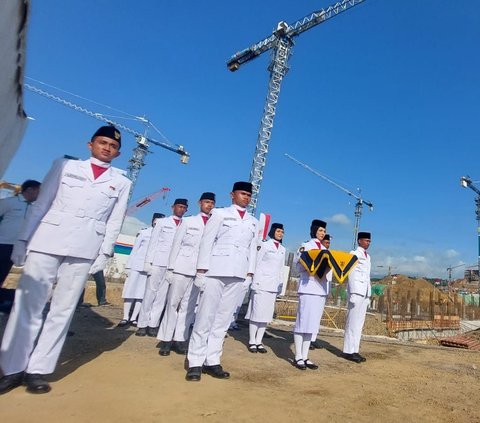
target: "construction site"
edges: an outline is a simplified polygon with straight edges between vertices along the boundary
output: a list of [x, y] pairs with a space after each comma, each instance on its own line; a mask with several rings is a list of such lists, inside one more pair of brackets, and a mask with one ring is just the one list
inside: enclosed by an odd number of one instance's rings
[[[42, 179], [54, 159], [80, 160], [93, 124], [113, 126], [122, 132], [124, 147], [117, 163], [131, 183], [123, 226], [104, 268], [107, 302], [100, 304], [96, 282], [90, 274], [82, 300], [77, 303], [56, 370], [47, 376], [54, 389], [46, 395], [30, 395], [23, 385], [0, 396], [2, 419], [21, 423], [39, 419], [49, 422], [249, 422], [263, 420], [276, 422], [429, 423], [480, 423], [480, 412], [476, 399], [480, 378], [480, 181], [469, 175], [477, 170], [478, 107], [480, 64], [475, 54], [480, 34], [480, 15], [468, 5], [450, 1], [446, 7], [420, 5], [414, 1], [340, 0], [336, 3], [272, 1], [238, 5], [155, 2], [125, 6], [99, 5], [95, 1], [75, 2], [61, 10], [52, 0], [46, 6], [30, 0], [15, 0], [0, 7], [0, 52], [5, 59], [0, 68], [1, 107], [0, 138], [0, 199], [20, 196], [22, 182], [28, 178]], [[253, 185], [248, 211], [260, 221], [255, 241], [259, 252], [271, 222], [284, 222], [286, 257], [273, 316], [264, 336], [265, 354], [251, 354], [247, 310], [250, 292], [244, 297], [236, 327], [227, 330], [221, 363], [232, 373], [229, 381], [205, 377], [198, 384], [184, 381], [189, 359], [177, 351], [165, 357], [160, 354], [159, 337], [135, 336], [137, 320], [125, 320], [123, 288], [131, 270], [127, 265], [139, 232], [150, 225], [152, 213], [170, 216], [174, 198], [189, 199], [188, 214], [196, 215], [199, 192], [215, 191], [218, 209], [230, 206], [232, 181], [243, 179]], [[344, 343], [349, 305], [348, 278], [333, 277], [315, 345], [308, 353], [319, 369], [298, 371], [293, 331], [298, 313], [300, 277], [296, 264], [312, 219], [325, 219], [336, 251], [354, 257], [361, 231], [372, 231], [371, 291], [361, 338], [362, 362], [346, 361]], [[4, 334], [23, 267], [13, 267], [0, 289], [0, 340]]]

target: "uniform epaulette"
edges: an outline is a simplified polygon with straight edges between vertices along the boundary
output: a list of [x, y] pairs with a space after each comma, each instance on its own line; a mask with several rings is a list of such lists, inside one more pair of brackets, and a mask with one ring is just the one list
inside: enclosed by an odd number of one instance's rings
[[64, 155], [63, 157], [64, 159], [73, 160], [78, 160], [76, 161], [80, 160], [80, 158], [68, 155]]

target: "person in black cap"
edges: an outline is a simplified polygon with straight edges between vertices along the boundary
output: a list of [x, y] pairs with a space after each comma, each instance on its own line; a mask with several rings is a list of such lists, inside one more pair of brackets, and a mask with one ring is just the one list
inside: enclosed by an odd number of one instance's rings
[[148, 273], [144, 296], [138, 318], [136, 336], [143, 336], [147, 335], [151, 337], [157, 336], [161, 316], [165, 307], [169, 285], [165, 280], [165, 276], [168, 260], [175, 233], [180, 223], [183, 216], [188, 209], [188, 200], [183, 198], [177, 198], [172, 206], [173, 215], [161, 219], [157, 219], [156, 224], [153, 230], [145, 259], [145, 264], [144, 271]]
[[152, 231], [157, 219], [166, 217], [163, 213], [154, 213], [152, 217], [151, 227], [141, 229], [136, 236], [135, 242], [126, 264], [125, 268], [128, 272], [128, 276], [125, 282], [122, 293], [122, 298], [124, 298], [124, 308], [123, 319], [118, 323], [118, 327], [136, 326], [138, 316], [145, 291], [146, 282], [148, 275], [144, 270], [145, 258]]
[[249, 306], [250, 310], [249, 317], [249, 343], [248, 350], [253, 353], [266, 353], [267, 349], [263, 345], [262, 341], [268, 323], [272, 322], [274, 311], [276, 298], [282, 289], [284, 276], [285, 254], [285, 248], [281, 245], [284, 234], [284, 228], [282, 223], [272, 223], [270, 230], [268, 234], [269, 240], [262, 243], [258, 250], [255, 271], [251, 287], [252, 293]]
[[[44, 180], [37, 200], [31, 207], [13, 248], [12, 261], [17, 265], [26, 264], [18, 285], [14, 305], [4, 334], [0, 352], [0, 364], [4, 377], [0, 379], [0, 394], [26, 383], [28, 393], [47, 393], [51, 388], [45, 376], [54, 371], [72, 319], [78, 300], [90, 273], [95, 273], [113, 253], [114, 244], [119, 234], [126, 209], [131, 183], [121, 171], [112, 167], [111, 162], [120, 155], [121, 134], [115, 127], [103, 127], [96, 131], [87, 145], [91, 153], [90, 159], [85, 161], [65, 159], [56, 160]], [[44, 322], [42, 313], [55, 283], [51, 303]]]
[[310, 229], [310, 234], [311, 240], [301, 245], [296, 256], [296, 265], [300, 275], [298, 290], [299, 298], [296, 321], [294, 329], [294, 335], [295, 357], [294, 366], [301, 370], [310, 369], [315, 370], [319, 367], [308, 358], [309, 351], [312, 338], [318, 334], [320, 323], [326, 300], [330, 291], [330, 282], [325, 275], [320, 279], [315, 275], [312, 277], [298, 261], [302, 252], [316, 249], [320, 250], [325, 248], [321, 243], [325, 236], [327, 223], [321, 220], [313, 220]]
[[252, 277], [254, 273], [257, 249], [258, 220], [246, 211], [251, 199], [252, 184], [248, 182], [235, 182], [231, 194], [232, 206], [222, 209], [214, 209], [205, 229], [200, 245], [196, 275], [194, 283], [201, 291], [195, 322], [190, 340], [188, 352], [188, 369], [186, 377], [187, 381], [199, 381], [203, 372], [216, 378], [227, 379], [231, 375], [223, 369], [220, 363], [225, 336], [246, 279]]
[[358, 257], [358, 262], [351, 272], [348, 276], [347, 296], [348, 304], [348, 309], [346, 319], [343, 351], [345, 359], [358, 363], [366, 362], [366, 358], [359, 354], [361, 335], [371, 294], [371, 283], [370, 279], [371, 263], [370, 256], [367, 252], [371, 242], [371, 234], [368, 232], [359, 232], [357, 237], [358, 241], [358, 245], [357, 249], [350, 252]]
[[192, 283], [196, 273], [199, 249], [205, 226], [215, 205], [215, 194], [211, 192], [204, 192], [199, 199], [200, 212], [194, 216], [190, 216], [182, 220], [175, 235], [168, 261], [167, 270], [165, 279], [170, 285], [167, 298], [166, 310], [158, 333], [159, 345], [159, 355], [168, 356], [173, 346], [177, 354], [186, 354], [190, 327], [194, 320], [194, 312], [200, 290]]

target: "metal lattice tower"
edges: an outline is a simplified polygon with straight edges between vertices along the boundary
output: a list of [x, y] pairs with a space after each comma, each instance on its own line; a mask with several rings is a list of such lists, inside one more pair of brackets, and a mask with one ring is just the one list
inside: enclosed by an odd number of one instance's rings
[[476, 207], [475, 211], [477, 223], [478, 250], [478, 255], [477, 264], [479, 283], [480, 285], [480, 189], [475, 186], [472, 180], [469, 176], [462, 176], [461, 179], [461, 186], [465, 188], [469, 188], [476, 193], [475, 201]]
[[293, 38], [366, 0], [343, 0], [327, 8], [314, 12], [291, 25], [281, 21], [272, 35], [244, 50], [237, 53], [228, 60], [227, 65], [228, 69], [233, 72], [239, 69], [241, 65], [252, 60], [268, 50], [272, 50], [272, 58], [268, 69], [270, 73], [269, 86], [257, 140], [255, 153], [250, 174], [250, 181], [253, 185], [252, 200], [248, 210], [254, 214], [256, 208], [268, 151], [268, 147], [272, 129], [282, 81], [288, 70], [288, 62], [294, 42]]

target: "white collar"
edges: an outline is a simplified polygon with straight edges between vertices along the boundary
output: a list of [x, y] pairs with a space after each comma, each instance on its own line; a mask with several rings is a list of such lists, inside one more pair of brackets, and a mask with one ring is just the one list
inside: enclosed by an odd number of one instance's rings
[[107, 168], [108, 169], [111, 165], [111, 163], [104, 162], [99, 160], [92, 156], [91, 158], [90, 156], [90, 163], [103, 168]]

